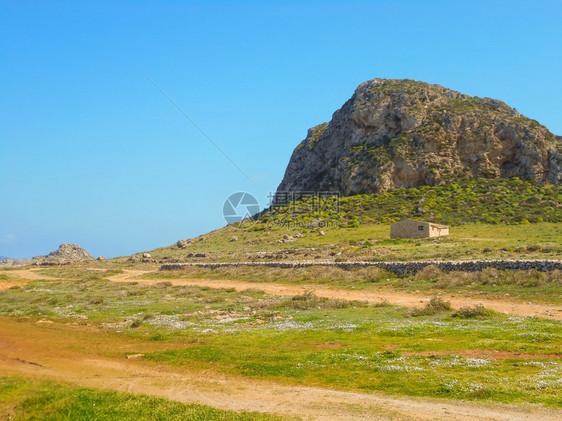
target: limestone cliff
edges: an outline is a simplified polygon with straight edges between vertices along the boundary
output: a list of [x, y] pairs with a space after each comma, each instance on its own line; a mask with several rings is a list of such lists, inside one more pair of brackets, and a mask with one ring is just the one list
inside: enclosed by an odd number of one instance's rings
[[469, 96], [440, 86], [409, 80], [374, 79], [361, 84], [350, 99], [334, 113], [331, 121], [309, 129], [307, 137], [295, 148], [278, 191], [338, 191], [346, 195], [361, 193], [377, 193], [398, 187], [414, 187], [422, 185], [438, 185], [457, 178], [478, 177], [490, 178], [505, 177], [517, 177], [559, 183], [562, 179], [562, 140], [536, 121], [529, 119], [499, 100]]

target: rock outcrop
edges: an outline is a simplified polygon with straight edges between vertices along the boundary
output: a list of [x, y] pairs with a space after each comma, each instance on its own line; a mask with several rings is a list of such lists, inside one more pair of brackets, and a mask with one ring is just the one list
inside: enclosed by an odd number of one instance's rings
[[58, 249], [45, 256], [37, 256], [30, 259], [9, 259], [0, 262], [0, 267], [17, 267], [31, 265], [41, 266], [58, 265], [62, 265], [74, 262], [83, 262], [96, 260], [92, 255], [78, 245], [72, 244], [61, 244]]
[[416, 187], [422, 185], [436, 185], [459, 178], [478, 177], [488, 178], [515, 177], [559, 183], [562, 179], [562, 138], [554, 135], [539, 123], [523, 116], [517, 111], [499, 100], [469, 96], [440, 86], [409, 80], [374, 79], [361, 84], [350, 99], [334, 113], [331, 121], [311, 128], [305, 140], [298, 145], [293, 153], [278, 192], [305, 191], [338, 191], [342, 194], [378, 193], [399, 187]]
[[79, 246], [74, 244], [61, 244], [58, 249], [48, 254], [44, 259], [51, 260], [57, 260], [67, 262], [71, 262], [92, 261], [96, 259], [93, 256], [85, 250]]

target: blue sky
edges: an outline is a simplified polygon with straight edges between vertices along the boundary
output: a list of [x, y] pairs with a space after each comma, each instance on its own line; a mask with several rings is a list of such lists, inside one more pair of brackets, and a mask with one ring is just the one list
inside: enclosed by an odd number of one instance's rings
[[[95, 255], [117, 256], [164, 246], [223, 226], [222, 203], [231, 192], [249, 191], [265, 206], [269, 192], [276, 190], [293, 149], [306, 135], [307, 128], [325, 121], [350, 97], [358, 84], [374, 77], [415, 79], [439, 84], [468, 94], [498, 98], [544, 124], [556, 134], [562, 134], [562, 1], [329, 1], [325, 2], [259, 1], [1, 1], [0, 9], [0, 256], [23, 257], [45, 254], [64, 242], [77, 243]], [[254, 180], [250, 183], [146, 78], [146, 73]]]

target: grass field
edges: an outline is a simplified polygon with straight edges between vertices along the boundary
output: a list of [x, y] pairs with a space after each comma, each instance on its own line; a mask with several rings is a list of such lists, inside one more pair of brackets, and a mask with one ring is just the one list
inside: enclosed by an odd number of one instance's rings
[[[413, 396], [518, 403], [532, 402], [558, 408], [562, 406], [561, 384], [562, 372], [562, 332], [559, 322], [538, 318], [508, 316], [481, 308], [454, 310], [436, 300], [424, 310], [416, 310], [379, 303], [373, 304], [318, 297], [311, 293], [295, 296], [271, 296], [257, 290], [212, 289], [208, 287], [174, 286], [165, 281], [152, 286], [135, 283], [115, 283], [105, 279], [119, 270], [88, 270], [72, 268], [58, 268], [45, 271], [59, 280], [35, 280], [0, 292], [0, 315], [35, 320], [53, 320], [96, 327], [111, 335], [117, 335], [138, 343], [151, 342], [160, 344], [159, 349], [145, 354], [145, 359], [173, 366], [204, 369], [290, 384]], [[112, 350], [107, 357], [125, 357], [126, 353]]]
[[182, 270], [149, 272], [140, 277], [146, 279], [218, 279], [240, 280], [261, 283], [265, 282], [311, 286], [324, 286], [369, 292], [386, 290], [439, 295], [446, 292], [469, 297], [481, 297], [556, 304], [562, 302], [562, 275], [559, 271], [541, 272], [535, 270], [519, 271], [502, 271], [491, 268], [478, 272], [444, 272], [432, 265], [414, 275], [399, 275], [377, 268], [363, 268], [345, 269], [334, 267], [312, 266], [303, 268], [235, 267], [226, 267], [211, 269], [200, 267], [186, 267]]
[[28, 420], [50, 420], [54, 421], [67, 420], [111, 420], [168, 421], [181, 420], [206, 421], [210, 420], [231, 421], [279, 421], [283, 418], [253, 413], [238, 413], [218, 410], [207, 406], [197, 405], [189, 405], [160, 398], [143, 395], [135, 395], [110, 391], [98, 391], [59, 382], [32, 380], [20, 377], [0, 377], [0, 414], [7, 420], [19, 421]]
[[[228, 226], [204, 236], [201, 242], [196, 237], [189, 248], [181, 249], [174, 245], [149, 251], [154, 259], [178, 259], [188, 261], [223, 261], [307, 259], [395, 261], [420, 260], [521, 259], [558, 259], [562, 254], [562, 223], [545, 223], [509, 225], [469, 224], [450, 227], [450, 236], [431, 239], [389, 239], [390, 226], [386, 224], [361, 224], [354, 228], [323, 228], [324, 235], [320, 235], [317, 229], [292, 229], [276, 227], [268, 231], [255, 231]], [[302, 233], [291, 242], [282, 243], [284, 235], [294, 236]], [[189, 254], [205, 254], [207, 258], [188, 257]], [[229, 241], [234, 235], [239, 241]]]

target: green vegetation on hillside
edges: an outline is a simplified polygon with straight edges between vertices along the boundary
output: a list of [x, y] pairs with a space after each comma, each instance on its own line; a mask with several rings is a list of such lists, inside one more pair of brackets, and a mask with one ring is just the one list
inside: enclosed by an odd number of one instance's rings
[[[286, 259], [297, 260], [301, 259], [360, 260], [385, 261], [478, 259], [559, 259], [562, 254], [562, 223], [538, 223], [530, 225], [511, 225], [469, 224], [458, 226], [451, 226], [450, 235], [445, 237], [424, 239], [389, 239], [390, 224], [359, 224], [352, 228], [329, 224], [317, 229], [306, 229], [308, 222], [296, 219], [291, 221], [281, 219], [267, 223], [241, 227], [228, 226], [204, 236], [204, 241], [194, 241], [189, 248], [183, 249], [173, 246], [156, 249], [150, 252], [154, 258], [167, 262], [176, 260], [197, 262], [220, 261], [261, 261]], [[282, 242], [284, 235], [303, 235], [290, 242]], [[199, 253], [204, 253], [206, 258], [188, 257]], [[239, 241], [229, 241], [232, 236], [236, 236]], [[319, 235], [321, 229], [325, 235]]]
[[[562, 253], [562, 186], [514, 179], [485, 179], [467, 180], [434, 187], [402, 188], [375, 195], [308, 197], [264, 211], [256, 219], [230, 225], [200, 237], [191, 242], [188, 248], [164, 247], [151, 251], [153, 258], [186, 261], [225, 261], [294, 259], [376, 260], [527, 259], [559, 258]], [[437, 222], [450, 225], [450, 236], [427, 239], [389, 239], [390, 223], [407, 218]], [[293, 236], [287, 242], [285, 235]]]
[[464, 180], [435, 187], [425, 186], [418, 188], [401, 188], [374, 195], [358, 195], [343, 197], [323, 198], [319, 204], [312, 198], [302, 200], [285, 207], [276, 207], [270, 212], [266, 211], [260, 219], [265, 225], [272, 219], [284, 219], [288, 221], [303, 220], [309, 222], [313, 219], [320, 218], [347, 226], [362, 223], [384, 224], [407, 218], [419, 219], [454, 225], [473, 223], [500, 224], [521, 224], [541, 222], [562, 222], [562, 185], [544, 184], [512, 178], [513, 179], [482, 179]]

